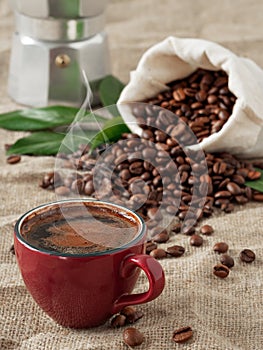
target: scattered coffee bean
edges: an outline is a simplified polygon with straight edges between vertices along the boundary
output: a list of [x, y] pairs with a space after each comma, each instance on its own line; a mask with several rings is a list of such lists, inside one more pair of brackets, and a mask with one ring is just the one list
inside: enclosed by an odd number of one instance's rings
[[127, 306], [125, 307], [121, 310], [121, 314], [125, 315], [126, 317], [132, 315], [136, 312], [136, 308], [132, 306]]
[[203, 238], [199, 235], [195, 234], [191, 236], [190, 239], [190, 245], [198, 247], [202, 245], [203, 243]]
[[166, 257], [167, 255], [166, 251], [165, 250], [161, 248], [159, 248], [152, 250], [150, 253], [150, 255], [156, 259], [162, 259]]
[[146, 245], [146, 253], [148, 254], [153, 250], [157, 248], [157, 244], [151, 241], [149, 242], [147, 242]]
[[215, 244], [213, 248], [214, 251], [220, 254], [222, 253], [226, 253], [228, 249], [229, 248], [227, 243], [223, 242], [219, 242]]
[[168, 254], [174, 257], [180, 257], [184, 254], [185, 250], [186, 249], [182, 246], [176, 245], [175, 245], [168, 247], [166, 250], [167, 254]]
[[135, 347], [140, 345], [142, 344], [144, 340], [144, 336], [140, 331], [133, 327], [128, 327], [130, 328], [126, 328], [123, 333], [123, 339], [126, 344], [131, 347]]
[[181, 232], [181, 225], [182, 227], [181, 223], [176, 223], [172, 228], [172, 232], [179, 233]]
[[157, 243], [164, 243], [168, 241], [169, 239], [169, 235], [167, 231], [165, 229], [165, 233], [164, 231], [154, 236], [153, 237], [153, 241]]
[[7, 163], [10, 164], [15, 164], [21, 161], [21, 156], [17, 155], [9, 155], [11, 156], [7, 157]]
[[256, 257], [255, 253], [251, 250], [249, 249], [245, 249], [240, 252], [240, 257], [241, 261], [248, 263], [250, 263], [254, 261]]
[[193, 337], [193, 332], [192, 328], [188, 326], [189, 327], [183, 327], [178, 329], [174, 331], [172, 340], [177, 343], [183, 343], [187, 341]]
[[69, 195], [70, 191], [70, 189], [68, 187], [64, 186], [60, 186], [55, 189], [55, 193], [60, 196], [65, 196]]
[[263, 193], [253, 193], [252, 198], [253, 196], [253, 200], [261, 202], [263, 202]]
[[200, 233], [206, 235], [211, 235], [214, 231], [213, 227], [209, 225], [203, 225], [200, 230]]
[[183, 225], [181, 229], [181, 233], [187, 235], [193, 235], [195, 232], [196, 231], [194, 227], [192, 226], [187, 226]]
[[50, 173], [46, 173], [43, 178], [41, 182], [40, 183], [40, 187], [44, 188], [45, 189], [50, 187], [54, 187], [54, 174], [55, 176], [54, 172], [48, 172]]
[[228, 268], [232, 268], [234, 265], [234, 260], [230, 255], [226, 254], [222, 254], [220, 257], [220, 260], [221, 264], [222, 264], [228, 267]]
[[214, 275], [220, 278], [226, 278], [229, 274], [230, 270], [229, 269], [226, 265], [220, 264], [216, 264], [218, 265], [214, 266], [213, 271]]
[[121, 314], [116, 314], [116, 316], [115, 314], [111, 320], [110, 324], [112, 328], [119, 328], [124, 326], [125, 324], [126, 326], [126, 316]]
[[10, 248], [10, 252], [14, 255], [15, 255], [15, 249], [13, 244]]
[[121, 314], [125, 316], [126, 318], [126, 323], [128, 323], [132, 324], [136, 322], [144, 316], [143, 312], [139, 310], [138, 311], [135, 307], [129, 306], [127, 306], [121, 310]]

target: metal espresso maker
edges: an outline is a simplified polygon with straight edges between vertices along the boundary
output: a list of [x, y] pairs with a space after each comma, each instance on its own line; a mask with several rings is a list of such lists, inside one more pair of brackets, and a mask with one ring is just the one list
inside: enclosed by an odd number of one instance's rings
[[15, 15], [15, 30], [12, 47], [10, 63], [8, 90], [10, 96], [19, 103], [31, 106], [45, 106], [49, 104], [61, 103], [78, 106], [82, 103], [86, 93], [84, 82], [83, 71], [85, 72], [94, 95], [93, 104], [97, 102], [96, 95], [98, 85], [101, 79], [110, 72], [109, 56], [107, 38], [104, 28], [104, 12], [109, 0], [12, 0], [11, 2]]

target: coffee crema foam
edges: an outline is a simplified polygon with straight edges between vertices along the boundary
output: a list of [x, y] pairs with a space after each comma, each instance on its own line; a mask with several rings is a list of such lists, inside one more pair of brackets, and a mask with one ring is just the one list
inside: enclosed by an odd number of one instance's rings
[[74, 203], [55, 204], [49, 207], [42, 208], [28, 216], [23, 223], [20, 230], [22, 236], [29, 244], [38, 249], [42, 249], [46, 251], [70, 254], [84, 254], [107, 251], [119, 247], [124, 246], [135, 238], [139, 229], [139, 224], [135, 217], [126, 213], [119, 212], [112, 207], [102, 206], [97, 203]]

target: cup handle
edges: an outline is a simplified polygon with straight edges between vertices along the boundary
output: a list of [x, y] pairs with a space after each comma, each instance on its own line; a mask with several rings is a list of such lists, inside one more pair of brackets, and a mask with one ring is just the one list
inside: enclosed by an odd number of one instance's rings
[[142, 269], [145, 273], [149, 281], [149, 287], [148, 291], [142, 293], [134, 294], [123, 294], [119, 299], [115, 301], [112, 311], [113, 315], [118, 312], [126, 306], [145, 303], [150, 301], [156, 298], [160, 295], [164, 288], [165, 283], [165, 279], [163, 270], [159, 262], [154, 258], [148, 255], [144, 254], [136, 255], [131, 255], [125, 258], [123, 264], [121, 268], [121, 277], [124, 278], [128, 277], [130, 275], [130, 271], [134, 268], [134, 265]]

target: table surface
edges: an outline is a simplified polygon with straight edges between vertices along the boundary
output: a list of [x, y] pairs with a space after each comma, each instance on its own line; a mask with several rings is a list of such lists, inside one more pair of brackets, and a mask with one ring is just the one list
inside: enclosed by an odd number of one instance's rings
[[[244, 206], [237, 206], [232, 214], [217, 214], [203, 222], [213, 225], [215, 231], [213, 235], [206, 238], [203, 246], [199, 248], [191, 247], [187, 236], [177, 235], [172, 237], [168, 245], [181, 244], [186, 247], [186, 254], [178, 259], [166, 259], [161, 262], [166, 274], [166, 288], [158, 299], [139, 307], [144, 312], [144, 316], [135, 326], [145, 334], [145, 342], [137, 349], [166, 349], [261, 350], [263, 346], [263, 232], [263, 209], [261, 203], [250, 203]], [[0, 177], [1, 181], [0, 242], [0, 349], [106, 349], [119, 350], [129, 348], [122, 342], [122, 329], [113, 330], [106, 324], [97, 328], [86, 330], [70, 330], [57, 325], [39, 309], [26, 290], [14, 257], [9, 250], [12, 244], [13, 222], [26, 211], [42, 203], [51, 201], [56, 198], [52, 192], [43, 190], [37, 186], [44, 173], [53, 169], [55, 160], [51, 157], [35, 157], [23, 156], [21, 162], [15, 165], [7, 165], [5, 157], [4, 144], [13, 142], [24, 134], [19, 132], [10, 132], [0, 129]], [[263, 67], [263, 23], [262, 18], [263, 2], [259, 0], [245, 0], [210, 2], [203, 0], [165, 1], [149, 0], [112, 0], [107, 8], [107, 22], [113, 74], [125, 82], [129, 80], [129, 72], [136, 67], [138, 61], [144, 51], [152, 45], [170, 35], [208, 39], [219, 43], [239, 54], [253, 59], [259, 66]], [[20, 108], [7, 94], [7, 80], [13, 24], [13, 16], [6, 0], [0, 0], [0, 113]], [[219, 259], [213, 252], [211, 248], [216, 241], [228, 241], [231, 254], [237, 263], [226, 280], [217, 279], [211, 272], [213, 266]], [[174, 344], [171, 339], [174, 329], [190, 325], [194, 331], [193, 339], [183, 345]], [[252, 248], [258, 257], [254, 263], [245, 265], [238, 260], [238, 253], [245, 248]], [[137, 284], [136, 291], [142, 291], [148, 288], [146, 278], [142, 275]]]

